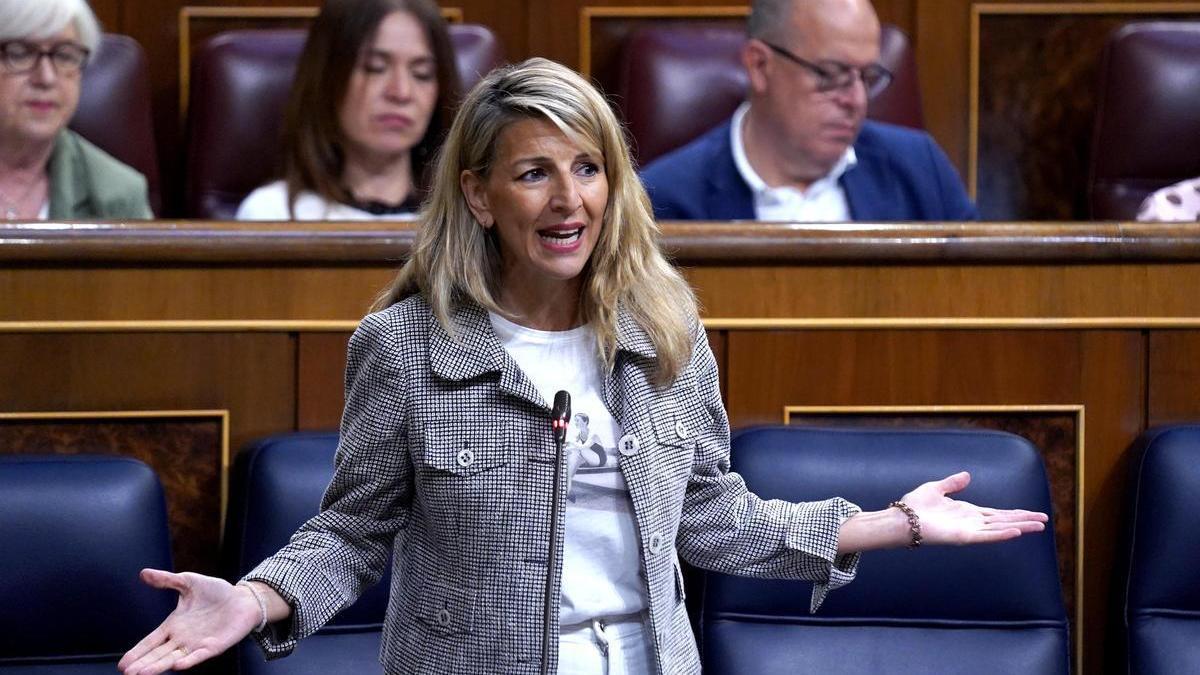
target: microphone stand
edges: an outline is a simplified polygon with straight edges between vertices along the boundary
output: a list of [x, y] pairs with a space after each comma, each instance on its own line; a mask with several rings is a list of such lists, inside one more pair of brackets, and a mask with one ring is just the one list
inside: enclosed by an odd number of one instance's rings
[[561, 390], [556, 393], [552, 413], [552, 428], [555, 446], [554, 461], [554, 476], [551, 505], [550, 530], [543, 612], [543, 635], [541, 661], [541, 671], [543, 675], [550, 675], [550, 653], [551, 623], [553, 616], [553, 576], [557, 566], [558, 552], [556, 544], [561, 498], [560, 485], [562, 481], [563, 448], [571, 415], [570, 394]]

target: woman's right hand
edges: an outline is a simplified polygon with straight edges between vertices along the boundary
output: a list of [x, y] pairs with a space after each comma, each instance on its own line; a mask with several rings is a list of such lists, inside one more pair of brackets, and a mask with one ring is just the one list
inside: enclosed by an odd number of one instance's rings
[[240, 641], [259, 625], [261, 618], [260, 606], [249, 588], [233, 585], [222, 579], [188, 572], [178, 574], [154, 569], [143, 569], [140, 578], [151, 587], [176, 590], [179, 594], [177, 607], [160, 625], [123, 656], [117, 667], [126, 675], [155, 675], [170, 670], [184, 670], [219, 654]]

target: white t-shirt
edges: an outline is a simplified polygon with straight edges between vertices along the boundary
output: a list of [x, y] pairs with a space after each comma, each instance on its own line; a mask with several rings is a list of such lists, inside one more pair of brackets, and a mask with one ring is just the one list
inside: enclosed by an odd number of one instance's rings
[[603, 370], [592, 329], [588, 326], [560, 332], [541, 331], [521, 326], [490, 313], [491, 324], [503, 346], [548, 403], [558, 390], [571, 393], [572, 413], [564, 450], [568, 460], [569, 484], [566, 509], [560, 624], [566, 626], [598, 618], [618, 616], [642, 611], [646, 606], [645, 591], [641, 576], [638, 540], [629, 491], [619, 465], [621, 457], [616, 445], [623, 432], [602, 400]]
[[[337, 202], [331, 202], [316, 194], [305, 191], [298, 196], [295, 206], [295, 220], [308, 221], [402, 221], [415, 219], [417, 213], [391, 213], [378, 215]], [[241, 202], [235, 216], [236, 220], [259, 221], [280, 221], [293, 220], [288, 207], [288, 196], [286, 182], [279, 180], [257, 188]]]
[[829, 222], [846, 222], [851, 220], [849, 205], [845, 191], [839, 182], [842, 175], [858, 163], [853, 146], [847, 148], [844, 154], [827, 174], [811, 184], [803, 191], [791, 186], [772, 187], [767, 185], [751, 165], [746, 155], [742, 135], [742, 128], [750, 103], [744, 102], [735, 112], [731, 121], [731, 143], [734, 162], [741, 176], [751, 190], [753, 196], [756, 220], [810, 223]]

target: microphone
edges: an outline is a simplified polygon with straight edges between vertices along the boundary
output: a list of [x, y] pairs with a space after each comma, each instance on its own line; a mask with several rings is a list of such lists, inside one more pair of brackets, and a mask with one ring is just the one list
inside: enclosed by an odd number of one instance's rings
[[558, 450], [560, 450], [565, 441], [571, 415], [571, 398], [569, 393], [564, 390], [560, 390], [555, 395], [551, 416], [555, 442]]
[[543, 675], [549, 675], [550, 653], [549, 641], [552, 633], [550, 625], [553, 615], [553, 576], [557, 567], [557, 551], [556, 544], [562, 491], [559, 486], [562, 481], [563, 449], [567, 435], [571, 412], [571, 396], [566, 390], [560, 390], [555, 394], [551, 414], [551, 428], [555, 445], [550, 524], [550, 530], [543, 612], [543, 637], [541, 655], [541, 671]]

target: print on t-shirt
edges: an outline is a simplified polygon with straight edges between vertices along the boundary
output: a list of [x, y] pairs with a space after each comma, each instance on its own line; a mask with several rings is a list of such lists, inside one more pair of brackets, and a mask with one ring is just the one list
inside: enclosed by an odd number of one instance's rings
[[568, 498], [574, 507], [617, 512], [629, 511], [629, 501], [627, 497], [627, 487], [619, 467], [620, 456], [615, 447], [606, 447], [599, 436], [589, 429], [589, 414], [578, 410], [571, 418], [564, 450], [567, 454], [568, 468], [571, 479]]

